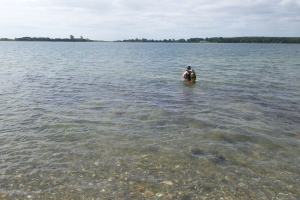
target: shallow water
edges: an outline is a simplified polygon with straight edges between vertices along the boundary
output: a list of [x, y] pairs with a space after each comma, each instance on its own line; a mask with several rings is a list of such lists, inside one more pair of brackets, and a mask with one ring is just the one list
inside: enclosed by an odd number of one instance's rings
[[[0, 198], [9, 199], [212, 199], [300, 199], [300, 81], [300, 45], [274, 44], [208, 44], [86, 43], [7, 42], [0, 42]], [[180, 79], [187, 65], [191, 65], [197, 74], [197, 84], [187, 84]]]

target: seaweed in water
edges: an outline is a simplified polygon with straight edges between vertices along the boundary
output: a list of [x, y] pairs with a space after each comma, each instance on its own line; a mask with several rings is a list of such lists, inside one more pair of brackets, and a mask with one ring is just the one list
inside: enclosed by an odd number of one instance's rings
[[159, 150], [159, 147], [153, 145], [150, 145], [146, 146], [144, 149], [143, 147], [143, 151], [156, 152], [160, 151]]
[[204, 156], [212, 161], [216, 163], [221, 163], [225, 162], [226, 158], [221, 154], [217, 153], [219, 152], [214, 152], [207, 154], [209, 155], [204, 154], [204, 153], [201, 149], [195, 148], [197, 149], [191, 149], [191, 152], [192, 156], [197, 156], [195, 157]]
[[203, 151], [199, 149], [191, 149], [191, 154], [195, 156], [199, 156], [204, 155]]
[[193, 199], [192, 195], [190, 194], [186, 194], [180, 199], [184, 200], [188, 200]]
[[221, 163], [225, 162], [226, 158], [221, 154], [214, 154], [214, 156], [213, 161], [216, 162]]

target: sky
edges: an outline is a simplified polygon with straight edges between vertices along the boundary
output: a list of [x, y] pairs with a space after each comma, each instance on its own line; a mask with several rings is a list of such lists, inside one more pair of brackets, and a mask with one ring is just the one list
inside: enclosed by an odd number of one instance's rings
[[150, 0], [38, 0], [0, 0], [0, 38], [31, 37], [68, 38], [72, 35], [76, 38], [82, 37], [94, 40], [101, 40], [110, 41], [128, 39], [142, 38], [159, 40], [162, 39], [181, 39], [215, 37], [262, 36], [281, 37], [300, 37], [300, 0]]

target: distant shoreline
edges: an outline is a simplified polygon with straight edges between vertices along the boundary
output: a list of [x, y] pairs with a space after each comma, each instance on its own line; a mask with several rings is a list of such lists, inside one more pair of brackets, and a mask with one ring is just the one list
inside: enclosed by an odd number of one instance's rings
[[112, 41], [96, 40], [85, 39], [81, 37], [82, 38], [74, 38], [71, 34], [70, 38], [59, 38], [37, 37], [25, 37], [12, 39], [6, 38], [0, 38], [0, 41], [22, 41], [45, 42], [132, 42], [155, 43], [284, 43], [299, 44], [300, 42], [300, 37], [223, 37], [201, 38], [179, 39], [178, 40], [172, 39], [155, 40], [151, 39], [144, 39], [146, 38], [138, 39], [139, 38], [133, 39], [128, 39]]
[[176, 39], [166, 39], [162, 40], [144, 39], [146, 38], [141, 39], [135, 38], [137, 39], [129, 39], [121, 41], [122, 40], [113, 41], [116, 42], [148, 42], [153, 43], [151, 42], [157, 43], [161, 42], [166, 43], [297, 43], [295, 44], [300, 43], [300, 37], [227, 37], [214, 37], [210, 38], [191, 38], [186, 40], [184, 39], [174, 40]]

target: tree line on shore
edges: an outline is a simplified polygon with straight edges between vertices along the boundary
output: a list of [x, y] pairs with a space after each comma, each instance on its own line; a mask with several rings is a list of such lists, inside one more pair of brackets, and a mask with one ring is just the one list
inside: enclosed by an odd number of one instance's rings
[[154, 42], [175, 43], [203, 43], [207, 42], [214, 43], [300, 43], [300, 37], [233, 37], [229, 38], [225, 37], [213, 37], [211, 38], [200, 38], [180, 39], [177, 40], [173, 39], [165, 39], [161, 40], [145, 39], [146, 38], [138, 39], [139, 38], [133, 39], [127, 39], [120, 41], [122, 40], [113, 41], [116, 42]]
[[220, 37], [216, 38], [216, 37], [214, 38], [208, 38], [205, 40], [209, 42], [220, 43], [300, 43], [300, 37], [240, 37], [226, 38]]
[[[175, 43], [203, 43], [207, 42], [212, 43], [300, 43], [300, 37], [214, 37], [210, 38], [205, 38], [175, 39], [165, 39], [161, 40], [147, 39], [143, 38], [141, 39], [135, 38], [137, 39], [128, 39], [113, 41], [116, 42], [152, 42]], [[73, 38], [75, 37], [71, 34], [69, 38], [60, 38], [38, 37], [24, 37], [12, 39], [5, 38], [1, 38], [0, 41], [53, 41], [74, 42], [92, 42], [94, 41], [87, 38], [85, 40], [82, 36], [79, 38]], [[93, 40], [96, 42], [98, 41]]]
[[41, 37], [27, 37], [15, 38], [15, 41], [59, 41], [76, 42], [90, 42], [93, 40], [87, 39], [89, 38], [85, 39], [81, 36], [80, 38], [74, 38], [74, 36], [72, 35], [70, 35], [70, 38], [57, 38]]
[[127, 39], [120, 41], [122, 40], [113, 41], [116, 42], [165, 42], [169, 43], [173, 42], [180, 43], [187, 43], [185, 42], [194, 43], [205, 42], [205, 39], [201, 38], [194, 38], [186, 39], [188, 40], [181, 38], [183, 39], [174, 40], [176, 39], [167, 39], [159, 40], [147, 39], [143, 38], [141, 39], [135, 38], [137, 39]]

